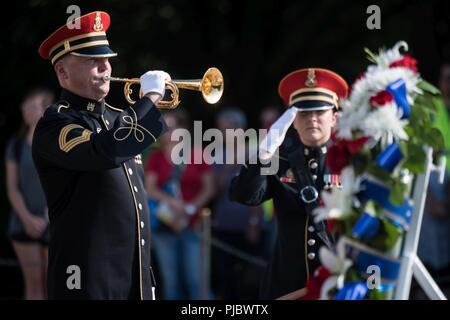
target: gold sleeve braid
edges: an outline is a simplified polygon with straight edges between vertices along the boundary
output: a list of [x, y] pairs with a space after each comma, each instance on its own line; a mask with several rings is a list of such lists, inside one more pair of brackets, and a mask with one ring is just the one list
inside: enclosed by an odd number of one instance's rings
[[[73, 148], [78, 145], [85, 142], [89, 141], [91, 136], [92, 132], [86, 129], [79, 125], [75, 124], [69, 124], [62, 128], [59, 135], [59, 146], [61, 150], [67, 153], [68, 152]], [[67, 141], [67, 136], [70, 131], [77, 128], [79, 128], [83, 129], [83, 130], [80, 136], [75, 137]]]

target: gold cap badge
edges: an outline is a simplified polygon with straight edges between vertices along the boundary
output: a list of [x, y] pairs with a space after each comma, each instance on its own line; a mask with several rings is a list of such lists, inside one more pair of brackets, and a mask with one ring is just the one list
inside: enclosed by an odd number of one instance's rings
[[314, 69], [308, 69], [307, 80], [305, 81], [305, 85], [308, 87], [315, 87], [317, 84], [317, 82]]
[[93, 27], [94, 31], [99, 32], [97, 31], [102, 31], [103, 29], [103, 25], [101, 21], [101, 14], [100, 12], [96, 12], [95, 22]]

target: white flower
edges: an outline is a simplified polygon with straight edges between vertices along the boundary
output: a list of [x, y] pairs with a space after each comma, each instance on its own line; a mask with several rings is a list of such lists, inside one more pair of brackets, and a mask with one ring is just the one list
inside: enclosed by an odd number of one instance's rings
[[372, 137], [374, 141], [380, 141], [382, 146], [385, 147], [390, 144], [395, 140], [408, 140], [408, 136], [403, 128], [409, 121], [401, 119], [402, 113], [397, 107], [395, 103], [391, 102], [375, 109], [375, 110], [368, 114], [366, 118], [359, 124], [359, 128], [363, 133], [363, 135]]
[[358, 131], [365, 136], [373, 137], [375, 142], [381, 141], [383, 147], [389, 144], [395, 139], [400, 139], [404, 140], [409, 139], [403, 128], [408, 122], [405, 120], [401, 120], [402, 113], [394, 101], [377, 108], [371, 108], [369, 101], [371, 97], [386, 89], [389, 84], [401, 78], [405, 81], [408, 104], [413, 105], [413, 95], [422, 91], [416, 86], [420, 80], [419, 76], [407, 68], [398, 67], [389, 69], [373, 68], [368, 72], [364, 78], [357, 81], [353, 87], [349, 100], [341, 100], [342, 112], [338, 124], [338, 137], [349, 140], [353, 140], [353, 133]]
[[369, 99], [381, 91], [385, 90], [389, 84], [401, 78], [404, 80], [407, 92], [407, 99], [410, 104], [413, 104], [412, 94], [417, 93], [419, 94], [423, 92], [416, 86], [420, 80], [420, 76], [408, 68], [400, 67], [386, 69], [378, 68], [371, 69], [370, 66], [364, 78], [360, 79], [353, 85], [351, 94], [349, 99], [351, 104], [358, 108], [369, 105]]
[[[345, 273], [346, 271], [352, 264], [351, 260], [345, 258], [344, 252], [339, 252], [336, 254], [325, 246], [322, 246], [319, 251], [319, 257], [322, 265], [328, 270], [329, 270], [331, 274], [336, 274]], [[337, 248], [341, 248], [338, 245]]]
[[354, 200], [354, 196], [359, 190], [360, 181], [361, 181], [360, 177], [355, 178], [353, 167], [347, 166], [342, 170], [341, 174], [342, 188], [332, 188], [331, 192], [323, 191], [321, 195], [324, 205], [313, 210], [314, 217], [316, 223], [322, 220], [331, 219], [344, 219], [350, 215], [352, 211], [352, 207]]
[[338, 129], [337, 136], [344, 139], [349, 140], [353, 140], [353, 136], [352, 133], [359, 128], [361, 123], [368, 115], [370, 111], [370, 107], [368, 103], [359, 105], [353, 104], [348, 100], [343, 100], [341, 103], [342, 111], [338, 120]]
[[[362, 131], [366, 135], [372, 136], [376, 138], [376, 142], [381, 139], [385, 144], [394, 138], [405, 139], [406, 135], [402, 127], [408, 123], [400, 119], [402, 114], [398, 112], [395, 102], [386, 105], [380, 108], [373, 109], [369, 102], [371, 97], [386, 89], [389, 84], [399, 79], [404, 79], [407, 92], [406, 98], [409, 104], [413, 105], [413, 95], [423, 93], [417, 86], [421, 78], [411, 70], [407, 68], [400, 67], [392, 68], [382, 68], [379, 66], [369, 66], [368, 70], [364, 78], [357, 80], [353, 86], [349, 99], [342, 99], [340, 103], [342, 111], [338, 123], [338, 137], [343, 139], [352, 140], [354, 131]], [[384, 115], [389, 117], [388, 123], [370, 124], [370, 122], [384, 120]], [[370, 127], [366, 128], [367, 124]]]
[[[382, 108], [373, 110], [369, 102], [371, 97], [386, 89], [389, 84], [399, 79], [403, 79], [405, 83], [407, 94], [406, 99], [411, 106], [414, 102], [413, 98], [417, 94], [422, 94], [422, 90], [417, 86], [420, 80], [420, 76], [408, 68], [402, 67], [389, 68], [389, 64], [404, 57], [399, 51], [402, 46], [407, 50], [407, 44], [402, 41], [396, 44], [393, 48], [379, 54], [376, 58], [377, 64], [369, 66], [363, 78], [356, 81], [353, 86], [349, 99], [340, 101], [342, 110], [338, 125], [338, 137], [352, 141], [354, 131], [362, 131], [366, 135], [375, 137], [376, 141], [380, 140], [385, 144], [395, 138], [402, 139], [407, 139], [406, 134], [402, 128], [408, 122], [399, 120], [402, 116], [396, 110], [394, 101], [392, 106], [387, 105]], [[384, 116], [388, 117], [387, 123], [372, 123], [375, 121], [385, 121]]]
[[323, 245], [319, 251], [319, 257], [322, 264], [334, 276], [330, 276], [322, 285], [321, 289], [321, 293], [320, 300], [326, 300], [330, 297], [328, 296], [329, 291], [335, 288], [339, 289], [343, 287], [346, 273], [348, 269], [352, 264], [352, 260], [345, 258], [345, 245], [342, 239], [340, 239], [337, 245], [337, 254], [336, 254]]

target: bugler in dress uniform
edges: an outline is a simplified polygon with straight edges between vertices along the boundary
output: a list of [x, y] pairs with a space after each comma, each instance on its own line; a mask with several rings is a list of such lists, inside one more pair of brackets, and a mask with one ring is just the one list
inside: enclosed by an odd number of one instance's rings
[[[329, 174], [325, 165], [325, 159], [330, 136], [328, 136], [322, 145], [306, 146], [299, 132], [290, 126], [299, 112], [328, 112], [327, 110], [339, 108], [338, 99], [347, 95], [348, 87], [345, 81], [338, 75], [328, 70], [315, 68], [307, 68], [290, 73], [280, 82], [279, 93], [286, 105], [290, 107], [271, 127], [278, 129], [279, 134], [271, 137], [274, 144], [268, 146], [260, 156], [268, 154], [274, 160], [279, 160], [279, 170], [273, 175], [261, 175], [262, 164], [248, 164], [242, 167], [240, 174], [232, 181], [229, 198], [247, 205], [257, 205], [270, 198], [274, 201], [278, 229], [275, 248], [261, 287], [261, 298], [270, 299], [281, 297], [304, 287], [308, 278], [319, 265], [318, 249], [323, 245], [330, 245], [333, 240], [328, 234], [323, 224], [315, 224], [311, 212], [318, 203], [318, 196], [321, 190], [339, 184], [339, 177]], [[331, 131], [331, 121], [324, 131]], [[279, 146], [279, 155], [273, 153]], [[265, 145], [261, 142], [260, 149]]]
[[[48, 283], [49, 299], [151, 299], [153, 282], [150, 260], [150, 232], [146, 193], [143, 182], [144, 175], [140, 153], [157, 139], [166, 128], [159, 111], [148, 97], [143, 97], [132, 106], [122, 109], [110, 106], [102, 99], [98, 101], [78, 95], [63, 88], [60, 100], [48, 108], [35, 131], [33, 143], [33, 156], [48, 202], [50, 222], [50, 233]], [[55, 64], [62, 58], [69, 54], [81, 57], [106, 58], [117, 55], [110, 49], [106, 34], [111, 20], [106, 12], [93, 12], [79, 18], [81, 29], [69, 29], [66, 25], [60, 28], [44, 41], [39, 49], [39, 55]], [[78, 286], [73, 276], [79, 276]], [[72, 273], [79, 269], [78, 275]]]

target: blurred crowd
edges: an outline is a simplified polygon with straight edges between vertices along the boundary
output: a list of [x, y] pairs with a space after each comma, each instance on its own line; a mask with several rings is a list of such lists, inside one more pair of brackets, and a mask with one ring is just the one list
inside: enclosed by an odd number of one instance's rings
[[[273, 217], [276, 213], [270, 200], [257, 207], [244, 206], [228, 200], [228, 187], [232, 178], [238, 173], [241, 166], [233, 161], [218, 161], [210, 165], [206, 162], [176, 165], [171, 160], [171, 155], [178, 142], [170, 140], [172, 132], [177, 129], [192, 130], [193, 119], [181, 108], [163, 113], [169, 129], [143, 158], [151, 220], [153, 263], [157, 279], [157, 298], [162, 299], [256, 299], [263, 270], [273, 245], [276, 227]], [[34, 127], [48, 105], [55, 101], [53, 93], [45, 88], [35, 88], [24, 97], [20, 109], [22, 116], [20, 130], [11, 136], [4, 151], [7, 196], [11, 206], [6, 233], [1, 237], [10, 244], [11, 254], [0, 252], [0, 269], [3, 274], [14, 274], [20, 267], [21, 277], [10, 277], [16, 290], [1, 293], [1, 297], [16, 299], [45, 299], [48, 236], [48, 218], [45, 198], [31, 156], [31, 144]], [[418, 255], [439, 285], [446, 291], [450, 286], [450, 212], [449, 193], [450, 157], [448, 156], [444, 183], [440, 185], [437, 174], [431, 175], [419, 246]], [[444, 64], [441, 69], [439, 84], [444, 103], [436, 123], [445, 136], [446, 148], [450, 148], [450, 64]], [[248, 121], [245, 112], [235, 105], [219, 109], [215, 116], [215, 127], [223, 133], [228, 129], [248, 129]], [[266, 106], [260, 113], [258, 129], [268, 129], [281, 114], [282, 109], [276, 106]], [[239, 143], [244, 143], [250, 153], [257, 145], [257, 141], [237, 140], [230, 147], [240, 149]], [[229, 144], [224, 142], [223, 148], [215, 150], [214, 159], [224, 159]], [[203, 149], [192, 148], [190, 152], [193, 157]], [[417, 289], [411, 293], [417, 298], [424, 298]], [[211, 216], [203, 214], [205, 208], [210, 208]], [[12, 259], [18, 264], [4, 263]], [[2, 290], [9, 290], [10, 286], [4, 286]]]

